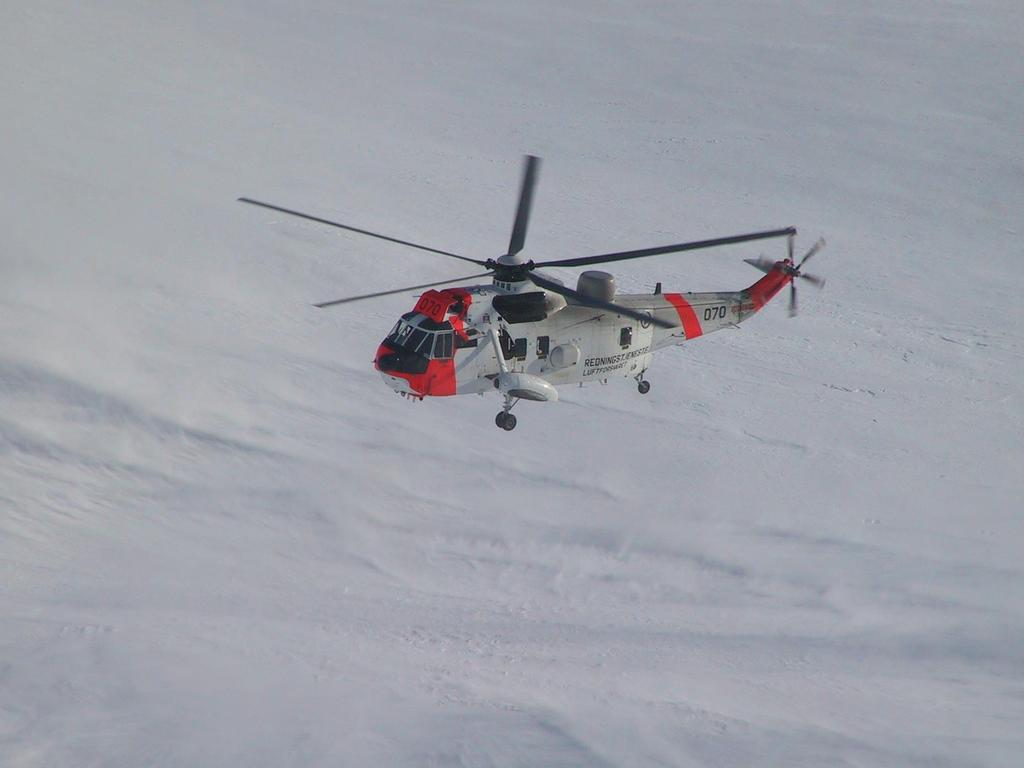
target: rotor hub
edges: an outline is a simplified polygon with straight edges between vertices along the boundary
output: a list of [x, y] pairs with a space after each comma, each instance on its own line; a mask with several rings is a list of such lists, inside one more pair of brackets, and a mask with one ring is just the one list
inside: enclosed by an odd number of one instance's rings
[[506, 254], [495, 260], [491, 259], [486, 262], [488, 268], [494, 271], [494, 281], [509, 283], [527, 282], [529, 273], [533, 270], [535, 265], [532, 260], [525, 261], [518, 257]]

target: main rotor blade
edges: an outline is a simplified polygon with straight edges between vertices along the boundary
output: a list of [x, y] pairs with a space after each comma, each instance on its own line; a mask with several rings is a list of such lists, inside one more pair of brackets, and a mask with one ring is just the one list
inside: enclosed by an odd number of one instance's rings
[[521, 181], [519, 201], [508, 251], [508, 255], [514, 255], [520, 252], [524, 246], [532, 202], [533, 192], [540, 163], [540, 158], [527, 154]]
[[630, 317], [644, 323], [652, 323], [660, 327], [668, 329], [677, 328], [675, 324], [659, 319], [648, 313], [635, 310], [614, 303], [592, 298], [531, 272], [526, 275], [533, 283], [540, 287], [573, 299], [583, 305], [605, 310]]
[[455, 278], [424, 284], [406, 287], [374, 293], [355, 296], [314, 304], [315, 307], [322, 308], [368, 299], [381, 297], [426, 288], [487, 276], [491, 276], [493, 273], [489, 271], [484, 273]]
[[261, 207], [350, 231], [429, 252], [451, 257], [483, 266], [486, 262], [411, 242], [343, 224], [308, 214], [248, 198], [242, 196], [238, 201]]
[[645, 257], [664, 254], [699, 249], [763, 239], [787, 236], [797, 233], [795, 228], [789, 227], [784, 229], [764, 231], [752, 233], [638, 250], [606, 254], [594, 256], [538, 262], [536, 267], [555, 266], [583, 266]]
[[795, 281], [791, 279], [790, 284], [790, 299], [788, 313], [790, 318], [797, 316], [797, 295]]

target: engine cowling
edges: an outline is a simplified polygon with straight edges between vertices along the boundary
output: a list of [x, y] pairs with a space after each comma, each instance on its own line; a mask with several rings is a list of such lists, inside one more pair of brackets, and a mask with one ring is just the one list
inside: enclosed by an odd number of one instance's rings
[[603, 301], [610, 302], [614, 299], [616, 292], [614, 277], [609, 273], [597, 270], [589, 270], [582, 273], [579, 277], [576, 290], [583, 295]]
[[499, 390], [513, 397], [526, 400], [542, 402], [553, 402], [558, 400], [558, 393], [556, 388], [545, 380], [537, 376], [520, 372], [501, 373], [497, 379]]

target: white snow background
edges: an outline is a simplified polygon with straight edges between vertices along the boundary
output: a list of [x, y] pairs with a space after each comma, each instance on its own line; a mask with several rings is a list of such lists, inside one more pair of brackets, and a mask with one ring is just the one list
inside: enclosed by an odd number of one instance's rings
[[[1024, 762], [1024, 350], [1020, 293], [1024, 287], [1024, 6], [1017, 0], [982, 2], [578, 2], [4, 3], [0, 26], [0, 766], [1021, 766]], [[386, 388], [369, 364], [376, 346], [413, 295], [322, 311], [311, 302], [469, 273], [464, 264], [235, 203], [243, 194], [480, 258], [499, 256], [508, 244], [523, 153], [544, 157], [525, 256], [536, 259], [578, 256], [795, 224], [801, 248], [828, 237], [811, 270], [829, 278], [824, 292], [802, 289], [800, 317], [787, 319], [783, 295], [747, 324], [657, 356], [646, 398], [627, 382], [564, 391], [560, 404], [521, 404], [515, 433], [495, 429], [496, 396], [405, 402]], [[785, 252], [781, 240], [611, 265], [623, 291], [737, 289], [758, 278], [741, 258]]]

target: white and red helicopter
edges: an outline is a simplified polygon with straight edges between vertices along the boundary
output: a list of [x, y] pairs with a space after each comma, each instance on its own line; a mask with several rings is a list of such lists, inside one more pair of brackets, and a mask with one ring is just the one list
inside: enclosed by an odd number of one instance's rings
[[[548, 402], [558, 401], [558, 386], [607, 381], [613, 377], [635, 379], [641, 395], [651, 390], [645, 376], [655, 352], [746, 321], [789, 283], [791, 317], [796, 311], [796, 277], [821, 287], [825, 280], [802, 272], [803, 265], [825, 245], [821, 239], [796, 263], [793, 252], [796, 229], [792, 227], [623, 252], [536, 262], [521, 258], [540, 159], [526, 156], [518, 204], [508, 251], [495, 259], [480, 260], [417, 244], [248, 198], [239, 201], [478, 265], [484, 273], [318, 303], [315, 307], [326, 307], [424, 289], [412, 311], [403, 315], [377, 349], [374, 365], [388, 386], [407, 398], [499, 392], [505, 402], [494, 422], [508, 432], [517, 425], [511, 408], [520, 400]], [[652, 294], [617, 294], [612, 274], [592, 270], [581, 273], [575, 290], [537, 272], [537, 268], [586, 266], [779, 237], [788, 239], [788, 257], [777, 262], [763, 257], [745, 260], [766, 275], [744, 290], [700, 293], [664, 293], [659, 282]], [[439, 286], [490, 276], [492, 283], [434, 289]]]

